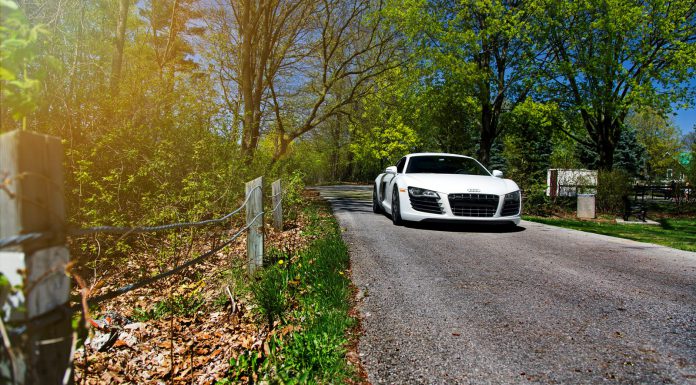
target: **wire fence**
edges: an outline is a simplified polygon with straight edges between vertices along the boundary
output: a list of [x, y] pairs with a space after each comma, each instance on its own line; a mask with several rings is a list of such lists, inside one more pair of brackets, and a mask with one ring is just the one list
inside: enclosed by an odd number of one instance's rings
[[68, 230], [68, 235], [75, 236], [82, 236], [100, 233], [107, 234], [134, 234], [150, 232], [157, 232], [182, 228], [201, 227], [209, 225], [222, 223], [241, 211], [247, 204], [254, 191], [262, 189], [257, 185], [249, 192], [241, 206], [220, 218], [200, 221], [196, 222], [186, 222], [146, 227], [126, 227], [100, 226], [83, 229]]
[[19, 246], [28, 242], [35, 242], [52, 238], [52, 234], [43, 232], [45, 233], [31, 233], [13, 236], [1, 239], [0, 240], [0, 250], [6, 248], [14, 247], [15, 246]]
[[[162, 279], [176, 274], [186, 269], [203, 261], [207, 258], [215, 254], [235, 241], [242, 233], [248, 229], [254, 221], [264, 214], [263, 211], [256, 215], [253, 220], [238, 231], [230, 238], [226, 241], [203, 254], [183, 264], [163, 273], [157, 275], [120, 288], [90, 299], [86, 302], [91, 306], [116, 297], [126, 293], [148, 285]], [[74, 305], [73, 310], [80, 310], [80, 305]]]
[[[192, 222], [185, 222], [153, 226], [124, 227], [108, 226], [99, 226], [82, 229], [68, 229], [65, 235], [78, 237], [97, 234], [108, 234], [125, 235], [154, 232], [185, 228], [200, 227], [223, 223], [242, 211], [246, 207], [254, 193], [261, 190], [261, 186], [256, 186], [248, 191], [242, 204], [234, 210], [219, 218]], [[227, 240], [195, 258], [188, 261], [167, 271], [119, 288], [89, 299], [86, 303], [91, 306], [114, 298], [179, 273], [190, 267], [202, 262], [231, 244], [254, 224], [266, 211], [261, 210], [239, 230]], [[37, 232], [7, 237], [0, 240], [0, 250], [23, 245], [27, 243], [53, 239], [55, 234], [48, 232]], [[271, 212], [275, 212], [280, 206], [283, 200], [283, 193], [279, 193], [268, 196], [273, 198], [280, 197]], [[72, 311], [78, 311], [82, 308], [81, 303], [71, 306]]]

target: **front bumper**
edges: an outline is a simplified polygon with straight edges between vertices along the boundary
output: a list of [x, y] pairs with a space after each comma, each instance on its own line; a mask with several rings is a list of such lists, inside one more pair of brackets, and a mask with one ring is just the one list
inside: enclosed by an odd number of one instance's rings
[[401, 192], [400, 190], [399, 195], [401, 206], [401, 218], [407, 221], [420, 222], [437, 222], [468, 223], [513, 224], [518, 225], [521, 220], [520, 216], [522, 207], [522, 203], [520, 198], [519, 205], [519, 209], [516, 215], [505, 216], [501, 215], [503, 209], [505, 194], [498, 195], [498, 203], [494, 215], [482, 217], [476, 216], [471, 216], [455, 215], [450, 205], [449, 196], [450, 195], [438, 192], [439, 196], [438, 202], [443, 210], [441, 214], [420, 211], [414, 209], [409, 195], [407, 191]]

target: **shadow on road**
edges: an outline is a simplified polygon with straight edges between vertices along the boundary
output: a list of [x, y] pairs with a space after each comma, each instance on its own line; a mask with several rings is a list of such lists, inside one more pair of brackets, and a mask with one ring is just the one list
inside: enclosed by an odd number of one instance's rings
[[504, 224], [478, 224], [458, 223], [450, 222], [446, 223], [414, 222], [408, 222], [404, 225], [410, 228], [434, 231], [459, 232], [480, 233], [515, 233], [525, 231], [527, 228], [520, 226], [515, 226]]
[[372, 199], [372, 186], [366, 185], [340, 185], [338, 186], [319, 186], [313, 188], [321, 193], [324, 198], [331, 203], [334, 212], [372, 213], [371, 201]]
[[360, 201], [350, 198], [341, 198], [327, 197], [327, 199], [331, 204], [332, 208], [334, 212], [359, 212], [372, 213], [371, 201]]

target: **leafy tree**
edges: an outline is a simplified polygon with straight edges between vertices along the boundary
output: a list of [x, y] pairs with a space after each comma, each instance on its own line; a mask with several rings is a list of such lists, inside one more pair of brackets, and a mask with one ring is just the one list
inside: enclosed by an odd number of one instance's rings
[[349, 149], [354, 155], [354, 162], [361, 168], [356, 171], [368, 176], [373, 176], [382, 171], [384, 167], [395, 164], [402, 156], [414, 150], [419, 145], [419, 138], [414, 129], [405, 124], [401, 116], [397, 112], [383, 107], [377, 97], [366, 97], [363, 103], [364, 111], [360, 117], [361, 125], [353, 125], [352, 134], [353, 139]]
[[415, 128], [419, 135], [425, 149], [470, 155], [475, 155], [480, 136], [477, 100], [467, 88], [468, 84], [463, 84], [452, 76], [442, 80], [434, 79], [427, 83], [410, 89], [404, 105], [400, 107], [401, 113], [410, 111], [409, 125]]
[[689, 151], [692, 147], [696, 145], [696, 125], [694, 125], [691, 132], [684, 134], [683, 138], [684, 150]]
[[696, 63], [696, 9], [692, 0], [656, 0], [644, 1], [630, 0], [580, 1], [544, 0], [538, 5], [541, 36], [548, 36], [552, 61], [539, 62], [538, 67], [546, 71], [546, 89], [551, 97], [563, 107], [578, 111], [589, 139], [576, 136], [576, 139], [593, 148], [599, 157], [598, 168], [612, 169], [616, 146], [620, 139], [625, 119], [631, 110], [650, 106], [659, 111], [667, 111], [673, 102], [693, 100], [694, 90], [689, 85]]
[[402, 30], [417, 48], [415, 60], [434, 71], [436, 75], [445, 74], [444, 78], [471, 85], [471, 94], [478, 102], [478, 158], [485, 164], [489, 164], [491, 146], [504, 129], [500, 124], [501, 115], [525, 100], [530, 91], [536, 67], [529, 64], [536, 53], [536, 44], [531, 38], [533, 24], [529, 22], [530, 2], [516, 1], [468, 0], [464, 1], [442, 0], [412, 1], [394, 1], [388, 9], [388, 14], [398, 29]]
[[347, 114], [357, 100], [371, 92], [369, 86], [373, 78], [398, 65], [391, 60], [396, 49], [391, 44], [394, 33], [382, 27], [380, 15], [373, 16], [381, 3], [368, 0], [295, 0], [291, 1], [269, 0], [260, 1], [234, 0], [215, 7], [209, 15], [211, 28], [208, 38], [209, 56], [217, 73], [229, 113], [233, 118], [233, 128], [241, 126], [240, 138], [242, 151], [248, 162], [252, 161], [263, 132], [274, 132], [276, 144], [272, 160], [276, 161], [284, 156], [292, 142], [338, 115]]
[[557, 106], [550, 104], [536, 103], [529, 99], [522, 103], [511, 113], [505, 116], [505, 125], [511, 128], [503, 139], [504, 147], [503, 154], [507, 164], [507, 172], [509, 176], [518, 182], [523, 189], [527, 189], [534, 185], [545, 181], [546, 172], [550, 165], [550, 157], [553, 150], [552, 141], [553, 130], [557, 113]]
[[660, 179], [665, 177], [667, 169], [673, 169], [675, 165], [675, 160], [679, 153], [682, 146], [679, 132], [675, 125], [671, 121], [652, 110], [648, 109], [644, 109], [638, 112], [631, 112], [626, 120], [626, 125], [635, 130], [637, 141], [646, 149], [647, 165], [647, 172], [651, 177]]

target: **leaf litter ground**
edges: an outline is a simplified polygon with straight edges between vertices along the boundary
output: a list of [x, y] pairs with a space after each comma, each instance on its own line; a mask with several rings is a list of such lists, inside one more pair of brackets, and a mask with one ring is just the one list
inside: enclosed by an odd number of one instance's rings
[[[230, 359], [247, 350], [261, 350], [269, 334], [286, 333], [291, 330], [269, 330], [253, 311], [254, 305], [248, 292], [236, 291], [234, 283], [241, 277], [230, 277], [231, 274], [244, 275], [246, 263], [246, 239], [243, 234], [235, 243], [182, 273], [130, 292], [105, 302], [90, 310], [90, 318], [94, 319], [86, 343], [74, 353], [75, 384], [213, 384], [224, 377], [230, 368]], [[147, 253], [133, 253], [125, 262], [108, 264], [107, 272], [101, 272], [96, 268], [83, 268], [77, 272], [90, 284], [90, 297], [98, 296], [158, 272], [167, 270], [215, 246], [219, 240], [232, 235], [238, 230], [218, 230], [206, 234], [206, 239], [186, 247], [185, 256], [179, 255], [165, 264]], [[294, 222], [286, 225], [284, 231], [274, 231], [271, 227], [266, 228], [266, 247], [280, 250], [292, 255], [307, 247], [318, 235], [302, 235], [308, 219], [300, 214]], [[96, 326], [101, 326], [109, 320], [112, 322], [101, 331]], [[109, 318], [119, 317], [125, 320], [117, 323]], [[79, 302], [79, 287], [73, 293]], [[233, 228], [241, 228], [241, 223]]]

